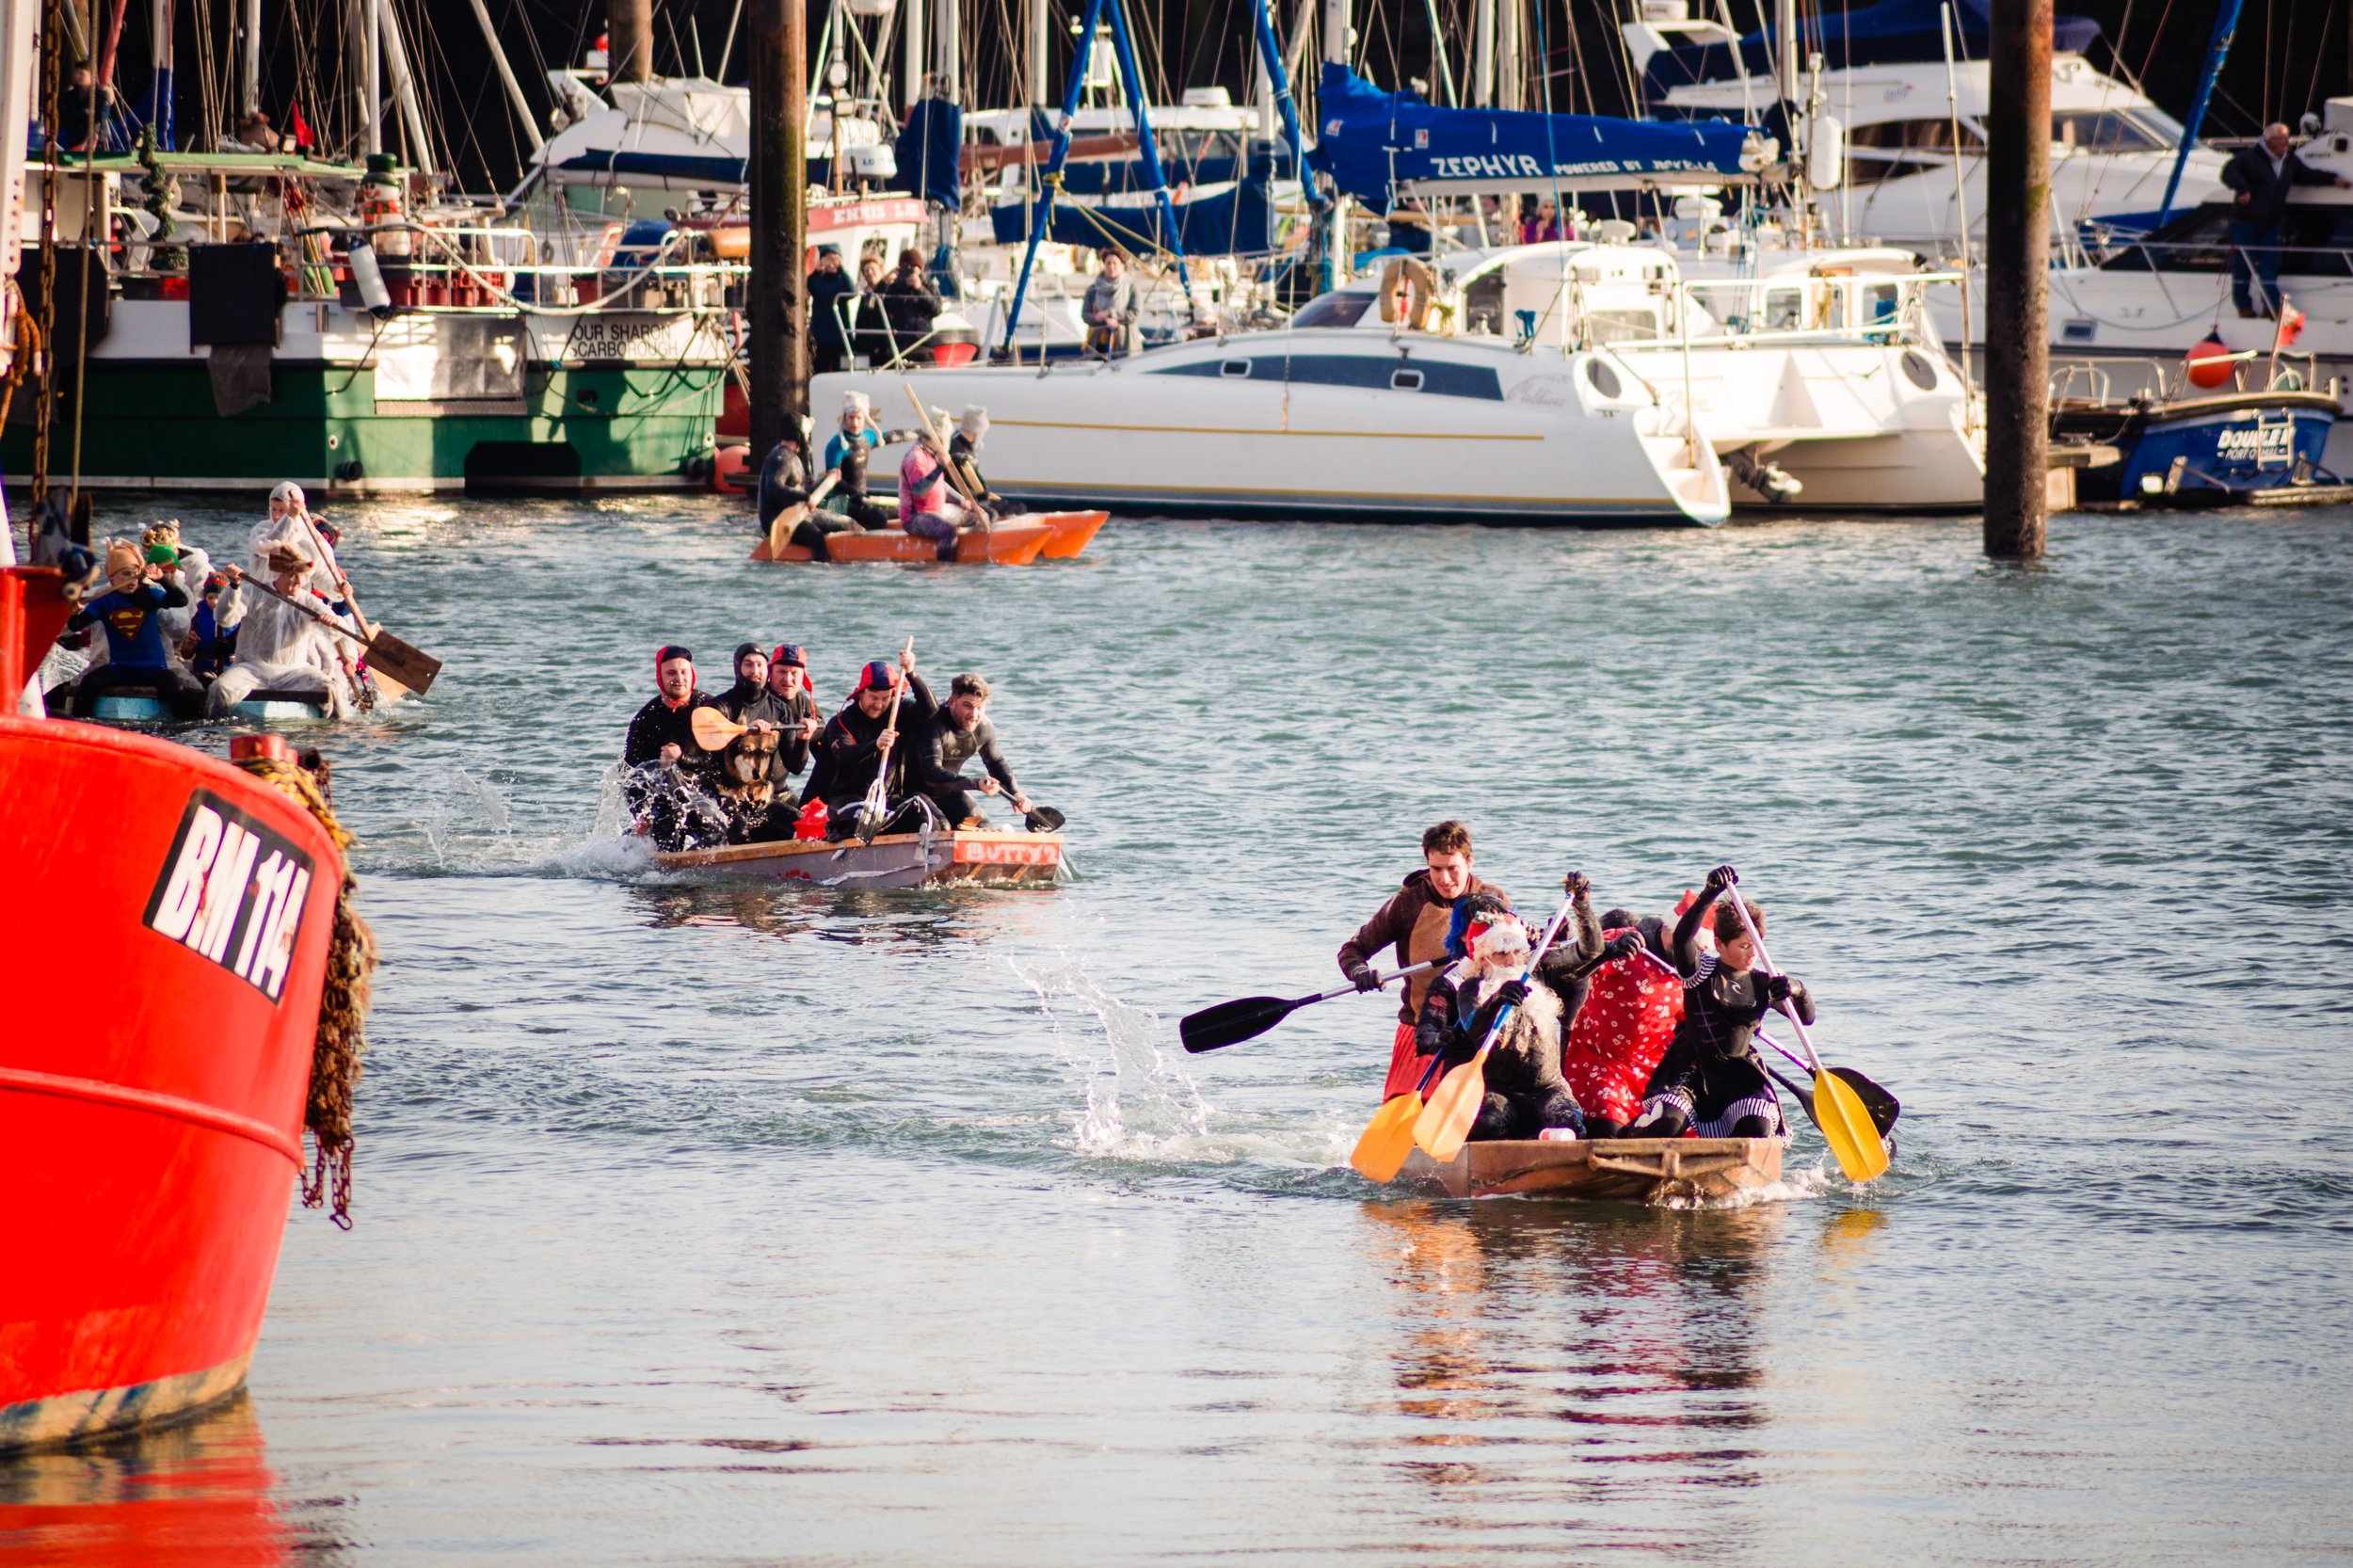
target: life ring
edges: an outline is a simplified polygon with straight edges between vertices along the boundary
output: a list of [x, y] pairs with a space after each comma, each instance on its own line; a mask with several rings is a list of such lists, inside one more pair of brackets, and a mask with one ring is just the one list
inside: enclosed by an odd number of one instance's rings
[[1380, 320], [1417, 331], [1427, 331], [1436, 302], [1436, 280], [1429, 264], [1414, 257], [1397, 257], [1386, 264], [1380, 283]]

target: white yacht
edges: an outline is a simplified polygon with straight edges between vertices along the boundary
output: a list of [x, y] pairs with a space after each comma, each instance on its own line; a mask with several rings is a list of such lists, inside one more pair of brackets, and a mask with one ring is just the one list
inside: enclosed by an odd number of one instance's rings
[[[1962, 234], [1981, 240], [1986, 207], [1985, 116], [1991, 91], [1978, 6], [1961, 5], [1962, 52], [1948, 75], [1942, 51], [1942, 10], [1933, 0], [1885, 0], [1881, 5], [1819, 20], [1826, 68], [1806, 77], [1805, 94], [1818, 105], [1814, 137], [1844, 142], [1844, 184], [1820, 199], [1834, 232], [1845, 237], [1909, 247], [1930, 255], [1955, 256]], [[2096, 30], [2080, 19], [2065, 18], [2052, 66], [2052, 209], [2055, 230], [2071, 236], [2081, 224], [2129, 224], [2158, 213], [2179, 153], [2184, 128], [2137, 89], [2096, 70], [2079, 51]], [[1639, 16], [1621, 27], [1650, 115], [1683, 120], [1712, 117], [1756, 124], [1775, 97], [1767, 34], [1737, 35], [1719, 22], [1690, 17], [1687, 0], [1639, 0]], [[2221, 189], [2222, 154], [2197, 147], [2185, 162], [2176, 206], [2193, 206]]]

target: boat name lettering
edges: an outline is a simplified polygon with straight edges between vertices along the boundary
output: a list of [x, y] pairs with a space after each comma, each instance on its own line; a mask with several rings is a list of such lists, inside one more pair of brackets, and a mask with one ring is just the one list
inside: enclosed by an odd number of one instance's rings
[[955, 843], [954, 861], [963, 864], [1051, 867], [1060, 863], [1060, 847], [1056, 844], [960, 840]]
[[575, 323], [564, 351], [566, 359], [618, 359], [636, 354], [675, 355], [681, 346], [675, 341], [681, 319], [652, 316], [629, 317], [589, 316]]
[[255, 986], [274, 1003], [280, 998], [302, 925], [313, 868], [311, 858], [283, 837], [210, 791], [192, 793], [169, 853], [152, 891], [143, 921], [150, 929], [186, 947]]
[[1653, 174], [1673, 172], [1709, 172], [1711, 166], [1683, 159], [1658, 158], [1630, 161], [1603, 159], [1580, 162], [1558, 161], [1548, 173], [1540, 160], [1526, 154], [1436, 156], [1430, 159], [1431, 169], [1427, 176], [1400, 176], [1443, 181], [1533, 179]]
[[2293, 456], [2295, 430], [2291, 424], [2227, 427], [2217, 431], [2217, 456], [2223, 459], [2253, 459], [2260, 464], [2285, 463]]

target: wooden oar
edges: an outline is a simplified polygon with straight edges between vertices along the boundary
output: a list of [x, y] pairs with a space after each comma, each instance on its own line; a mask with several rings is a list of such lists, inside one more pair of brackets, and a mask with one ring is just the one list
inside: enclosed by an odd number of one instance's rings
[[[859, 808], [856, 832], [862, 843], [871, 843], [887, 818], [888, 808], [887, 782], [891, 751], [897, 740], [896, 721], [905, 683], [904, 666], [894, 678], [886, 728], [879, 739], [879, 757], [876, 776]], [[912, 635], [904, 643], [902, 658], [912, 657]]]
[[[1868, 1111], [1852, 1087], [1824, 1069], [1803, 1023], [1794, 1008], [1785, 1009], [1815, 1080], [1814, 1116], [1840, 1167], [1852, 1182], [1873, 1180], [1887, 1169], [1890, 1156]], [[1728, 890], [1739, 920], [1756, 951], [1757, 962], [1769, 972], [1778, 973], [1748, 912], [1747, 904], [1736, 885]]]
[[364, 645], [372, 671], [381, 669], [398, 685], [420, 694], [427, 691], [443, 666], [440, 662], [378, 628], [364, 637], [324, 613], [278, 592], [274, 587], [247, 571], [240, 581], [312, 617], [331, 632]]
[[787, 504], [771, 522], [767, 533], [771, 559], [781, 559], [783, 550], [790, 545], [792, 534], [817, 508], [838, 481], [839, 472], [831, 472], [814, 487], [803, 502]]
[[[941, 435], [931, 421], [930, 413], [910, 384], [903, 382], [903, 388], [918, 413], [921, 435], [931, 441], [943, 472], [970, 506], [981, 516], [985, 538], [993, 544], [993, 514], [975, 493], [955, 462], [948, 438]], [[903, 517], [901, 523], [904, 529], [905, 520]]]
[[690, 718], [690, 728], [697, 745], [706, 751], [719, 751], [728, 745], [735, 738], [747, 732], [749, 727], [728, 719], [722, 711], [711, 706], [695, 709]]
[[[1356, 992], [1357, 986], [1352, 983], [1326, 992], [1291, 999], [1265, 996], [1238, 999], [1194, 1012], [1180, 1020], [1180, 1039], [1188, 1052], [1200, 1053], [1236, 1044], [1263, 1034], [1299, 1009]], [[1379, 985], [1434, 968], [1436, 959], [1379, 976]]]
[[[307, 509], [295, 512], [326, 563], [354, 619], [369, 644], [369, 673], [392, 689], [391, 696], [425, 692], [443, 664], [397, 638], [391, 637], [367, 619], [336, 554], [327, 543]], [[380, 666], [374, 644], [381, 636], [388, 650], [396, 650], [387, 664]]]
[[[1451, 1161], [1467, 1138], [1484, 1099], [1483, 1064], [1500, 1037], [1514, 1009], [1508, 1005], [1500, 1010], [1473, 1058], [1451, 1070], [1430, 1098], [1413, 1126], [1413, 1142], [1438, 1162]], [[1525, 973], [1530, 977], [1571, 913], [1573, 899], [1564, 898], [1530, 955]]]
[[[1853, 1089], [1883, 1139], [1890, 1133], [1902, 1109], [1894, 1096], [1859, 1071], [1843, 1065], [1831, 1068], [1829, 1073]], [[1812, 1093], [1799, 1087], [1777, 1073], [1771, 1075], [1797, 1096], [1810, 1118], [1819, 1125]], [[1803, 1068], [1804, 1060], [1759, 1029], [1755, 1036], [1790, 1062]]]

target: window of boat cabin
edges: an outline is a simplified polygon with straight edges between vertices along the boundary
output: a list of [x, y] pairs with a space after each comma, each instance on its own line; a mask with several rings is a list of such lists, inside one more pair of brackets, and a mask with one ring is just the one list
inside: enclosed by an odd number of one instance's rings
[[2147, 240], [2127, 245], [2098, 263], [2103, 269], [2127, 271], [2157, 270], [2209, 273], [2228, 271], [2230, 264], [2233, 207], [2216, 202], [2173, 218]]
[[1902, 286], [1898, 281], [1865, 282], [1860, 285], [1862, 313], [1859, 325], [1867, 328], [1894, 326], [1899, 319], [1901, 305]]
[[[1950, 117], [1876, 121], [1852, 127], [1847, 133], [1849, 184], [1864, 186], [1946, 167], [1937, 159], [1900, 155], [1906, 152], [1951, 153], [1954, 146], [1954, 125]], [[1966, 152], [1982, 151], [1982, 138], [1972, 125], [1963, 120], [1960, 126], [1960, 146]]]
[[1472, 280], [1464, 289], [1465, 332], [1474, 335], [1503, 336], [1505, 311], [1505, 275], [1502, 266], [1495, 266]]
[[2054, 111], [2052, 143], [2073, 151], [2107, 153], [2168, 151], [2172, 145], [2133, 116], [2118, 111]]
[[1350, 328], [1357, 325], [1375, 297], [1370, 291], [1339, 291], [1321, 296], [1310, 301], [1292, 317], [1290, 326], [1295, 328]]
[[1601, 344], [1658, 339], [1662, 334], [1656, 307], [1587, 310], [1584, 318], [1593, 343]]
[[1774, 331], [1801, 329], [1804, 324], [1804, 301], [1802, 289], [1795, 286], [1768, 289], [1764, 296], [1761, 324], [1763, 330]]
[[2288, 208], [2282, 229], [2282, 273], [2343, 279], [2353, 276], [2353, 206], [2292, 203]]

